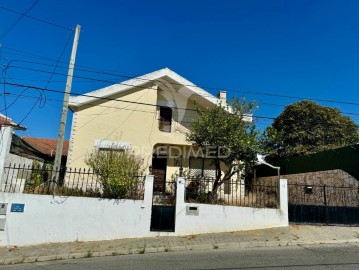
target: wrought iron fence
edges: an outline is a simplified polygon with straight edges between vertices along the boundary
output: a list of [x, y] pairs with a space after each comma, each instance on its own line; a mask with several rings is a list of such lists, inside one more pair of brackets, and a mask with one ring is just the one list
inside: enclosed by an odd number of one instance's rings
[[216, 178], [211, 178], [198, 177], [194, 178], [186, 178], [186, 202], [193, 203], [215, 204], [261, 208], [278, 208], [279, 204], [278, 199], [278, 184], [271, 185], [257, 184], [247, 184], [242, 180], [229, 180], [216, 187], [215, 184]]
[[359, 186], [342, 186], [320, 185], [303, 184], [293, 183], [289, 183], [288, 186], [288, 200], [289, 204], [304, 205], [318, 205], [327, 206], [350, 207], [359, 207]]
[[154, 205], [167, 205], [174, 206], [176, 201], [176, 181], [166, 181], [164, 186], [164, 190], [162, 191], [155, 191], [153, 192], [152, 203]]
[[[105, 172], [101, 174], [96, 173], [90, 169], [72, 169], [70, 168], [56, 169], [48, 165], [38, 166], [14, 165], [4, 166], [3, 185], [1, 191], [13, 193], [39, 194], [48, 195], [69, 196], [92, 197], [120, 199], [126, 199], [143, 200], [144, 196], [144, 190], [145, 176], [125, 176], [121, 178], [112, 178]], [[55, 175], [59, 172], [59, 179], [55, 182]]]

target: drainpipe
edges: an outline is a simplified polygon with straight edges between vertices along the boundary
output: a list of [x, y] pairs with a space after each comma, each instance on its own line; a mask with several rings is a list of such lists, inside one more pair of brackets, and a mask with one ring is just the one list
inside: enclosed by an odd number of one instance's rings
[[[280, 167], [276, 166], [273, 165], [268, 163], [264, 160], [264, 156], [262, 155], [258, 155], [257, 153], [257, 165], [265, 165], [269, 167], [277, 170], [278, 182], [280, 181]], [[278, 183], [277, 190], [277, 199], [279, 203], [280, 201], [280, 186]]]
[[264, 160], [264, 156], [262, 155], [257, 154], [257, 165], [265, 165], [272, 168], [277, 170], [277, 175], [279, 180], [280, 178], [280, 167], [276, 166], [273, 165], [268, 163]]

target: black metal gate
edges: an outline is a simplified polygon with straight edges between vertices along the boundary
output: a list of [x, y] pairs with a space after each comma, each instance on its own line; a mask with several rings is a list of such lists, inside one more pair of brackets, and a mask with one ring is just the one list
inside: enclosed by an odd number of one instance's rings
[[176, 198], [176, 182], [174, 181], [172, 182], [166, 182], [164, 191], [160, 192], [161, 191], [154, 191], [153, 194], [152, 206], [151, 221], [151, 225], [150, 230], [154, 231], [175, 232], [175, 220]]
[[334, 224], [359, 225], [359, 187], [339, 186], [316, 185], [298, 184], [294, 184], [288, 184], [288, 201], [289, 221], [296, 223], [311, 223]]

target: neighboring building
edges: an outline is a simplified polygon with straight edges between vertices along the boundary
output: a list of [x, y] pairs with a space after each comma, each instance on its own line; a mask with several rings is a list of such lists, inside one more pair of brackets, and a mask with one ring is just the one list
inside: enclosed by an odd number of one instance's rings
[[[20, 137], [14, 134], [12, 137], [12, 140], [10, 150], [7, 156], [5, 165], [23, 165], [27, 166], [32, 165], [34, 160], [39, 162], [41, 164], [51, 164], [54, 162], [55, 154], [56, 150], [57, 140], [53, 139], [38, 138], [24, 137]], [[69, 141], [64, 141], [62, 156], [62, 166], [66, 165], [67, 154]]]
[[12, 141], [12, 137], [15, 130], [26, 130], [26, 128], [20, 125], [13, 122], [12, 119], [2, 114], [0, 114], [0, 137], [1, 135], [0, 144], [0, 191], [3, 190], [3, 177], [4, 167], [6, 163], [7, 157], [8, 157]]
[[[21, 138], [24, 143], [24, 145], [28, 145], [36, 151], [37, 156], [43, 159], [42, 163], [53, 163], [55, 158], [56, 151], [57, 145], [57, 139], [39, 138], [25, 137], [21, 137]], [[66, 165], [68, 150], [69, 145], [69, 141], [65, 140], [63, 144], [62, 155], [61, 163], [63, 167], [64, 166]]]
[[198, 116], [196, 111], [197, 107], [202, 108], [208, 108], [226, 103], [226, 94], [223, 90], [217, 98], [169, 69], [165, 68], [130, 80], [79, 96], [70, 97], [69, 108], [74, 111], [67, 164], [67, 168], [79, 168], [85, 166], [84, 160], [87, 154], [95, 149], [105, 150], [112, 149], [130, 149], [142, 156], [147, 167], [151, 165], [155, 178], [154, 191], [164, 191], [167, 181], [172, 180], [174, 176], [179, 174], [179, 167], [183, 167], [185, 172], [192, 176], [200, 176], [215, 177], [215, 171], [213, 161], [196, 155], [197, 149], [186, 141], [186, 134], [189, 129], [191, 121]]
[[12, 140], [13, 133], [17, 130], [22, 130], [22, 131], [26, 130], [26, 127], [20, 125], [13, 122], [12, 119], [2, 114], [0, 114], [0, 134], [1, 138], [0, 143], [0, 165], [1, 169], [3, 167], [5, 163], [6, 157], [9, 152]]
[[[6, 186], [2, 189], [8, 192], [18, 192], [23, 191], [26, 183], [30, 183], [31, 168], [34, 168], [33, 172], [41, 170], [51, 170], [51, 167], [45, 165], [49, 164], [53, 164], [55, 156], [57, 141], [53, 139], [22, 137], [13, 134], [12, 137], [10, 148], [6, 155], [2, 175], [2, 182]], [[62, 161], [62, 166], [66, 166], [66, 161], [68, 146], [68, 141], [64, 142]]]

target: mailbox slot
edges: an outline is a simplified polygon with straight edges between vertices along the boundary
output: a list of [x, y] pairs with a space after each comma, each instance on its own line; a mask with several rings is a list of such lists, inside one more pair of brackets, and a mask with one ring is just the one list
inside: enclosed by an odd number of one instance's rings
[[186, 215], [191, 215], [198, 216], [199, 214], [199, 206], [186, 206]]

